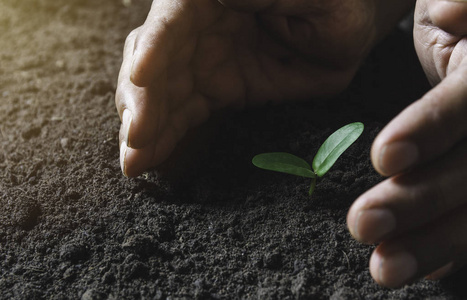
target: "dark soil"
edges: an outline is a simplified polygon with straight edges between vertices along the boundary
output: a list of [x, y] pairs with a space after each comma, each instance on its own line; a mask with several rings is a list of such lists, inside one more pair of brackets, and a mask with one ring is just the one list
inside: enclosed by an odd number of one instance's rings
[[[409, 35], [396, 30], [372, 53], [347, 91], [334, 99], [312, 101], [308, 103], [256, 109], [234, 115], [217, 129], [217, 136], [206, 143], [207, 155], [198, 157], [198, 168], [178, 169], [187, 173], [183, 181], [168, 180], [151, 171], [136, 179], [123, 178], [119, 166], [117, 136], [120, 124], [114, 105], [114, 94], [124, 40], [129, 31], [144, 21], [150, 2], [141, 0], [126, 6], [119, 0], [1, 0], [0, 8], [0, 299], [353, 299], [461, 299], [467, 296], [464, 288], [467, 270], [462, 271], [441, 282], [421, 281], [397, 290], [382, 289], [372, 281], [367, 268], [372, 246], [359, 244], [350, 237], [345, 222], [347, 210], [356, 197], [383, 179], [372, 169], [369, 159], [370, 144], [380, 129], [406, 105], [419, 97], [429, 88], [418, 65]], [[311, 200], [307, 197], [308, 180], [264, 171], [252, 167], [250, 160], [256, 154], [269, 151], [287, 151], [311, 160], [319, 145], [332, 131], [351, 121], [362, 121], [367, 126], [364, 135], [342, 157], [318, 186]]]

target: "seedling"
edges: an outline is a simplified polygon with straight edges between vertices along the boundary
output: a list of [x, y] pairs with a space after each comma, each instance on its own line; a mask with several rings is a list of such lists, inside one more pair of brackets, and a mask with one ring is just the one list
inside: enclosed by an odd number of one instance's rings
[[337, 160], [360, 136], [364, 129], [364, 123], [356, 122], [344, 126], [331, 134], [321, 146], [315, 156], [312, 163], [312, 167], [303, 159], [294, 155], [282, 152], [266, 153], [257, 155], [252, 159], [252, 163], [257, 167], [268, 170], [280, 172], [312, 179], [309, 191], [310, 198], [316, 186], [317, 178], [322, 176], [327, 173]]

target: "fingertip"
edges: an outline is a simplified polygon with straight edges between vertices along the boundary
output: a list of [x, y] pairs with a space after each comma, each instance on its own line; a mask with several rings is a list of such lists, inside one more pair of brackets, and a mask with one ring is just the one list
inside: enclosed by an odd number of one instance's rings
[[378, 173], [384, 176], [386, 176], [380, 166], [380, 155], [381, 149], [383, 145], [382, 144], [380, 134], [375, 140], [372, 145], [370, 153], [371, 161], [374, 168]]
[[383, 259], [382, 257], [376, 249], [372, 254], [370, 259], [369, 266], [370, 273], [372, 277], [379, 285], [383, 285], [384, 282], [381, 280], [382, 276]]
[[419, 150], [416, 144], [410, 141], [400, 140], [402, 141], [395, 141], [383, 143], [379, 143], [373, 146], [371, 153], [371, 157], [374, 168], [382, 175], [387, 176], [391, 176], [404, 171], [415, 165], [419, 160], [420, 155]]
[[380, 191], [375, 194], [374, 190], [369, 190], [357, 199], [349, 210], [347, 217], [347, 225], [350, 232], [355, 239], [363, 243], [370, 244], [378, 243], [394, 232], [397, 226], [397, 220], [395, 214], [388, 208], [382, 205], [380, 198]]
[[351, 207], [348, 212], [347, 217], [347, 226], [350, 233], [357, 241], [361, 241], [361, 239], [358, 232], [358, 226], [357, 221], [358, 223], [359, 212], [361, 211], [362, 205], [365, 201], [360, 198], [358, 198]]
[[379, 285], [391, 288], [398, 288], [410, 282], [416, 275], [418, 269], [418, 265], [417, 261], [413, 255], [401, 249], [397, 251], [392, 252], [381, 250], [385, 247], [383, 243], [374, 251], [370, 259], [370, 273], [373, 278]]
[[120, 145], [120, 164], [121, 170], [123, 175], [128, 178], [140, 176], [144, 170], [144, 166], [139, 162], [138, 163], [139, 158], [135, 150], [129, 147], [125, 141], [122, 141]]
[[125, 125], [122, 123], [119, 136], [120, 141], [119, 154], [119, 160], [122, 173], [125, 177], [131, 178], [132, 177], [136, 177], [142, 174], [150, 165], [151, 160], [152, 156], [151, 155], [153, 148], [150, 146], [143, 149], [135, 149], [130, 147], [127, 143], [125, 139], [125, 135], [123, 132], [125, 129]]
[[356, 235], [360, 241], [370, 244], [379, 242], [386, 236], [394, 231], [396, 227], [396, 219], [393, 213], [389, 209], [381, 208], [371, 208], [369, 209], [365, 209], [358, 212], [355, 222], [355, 228], [354, 230]]
[[[127, 177], [136, 177], [142, 174], [146, 170], [152, 166], [151, 161], [152, 163], [152, 155], [154, 151], [154, 146], [149, 146], [143, 149], [134, 149], [126, 146], [125, 142], [122, 142], [125, 148], [123, 148], [124, 153], [123, 160], [121, 157], [121, 162], [122, 170], [123, 174]], [[121, 150], [121, 156], [122, 154], [122, 148]]]

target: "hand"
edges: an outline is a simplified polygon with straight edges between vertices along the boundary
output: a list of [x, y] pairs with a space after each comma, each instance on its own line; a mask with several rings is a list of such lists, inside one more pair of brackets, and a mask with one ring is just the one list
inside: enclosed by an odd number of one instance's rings
[[347, 86], [365, 55], [375, 43], [410, 5], [410, 0], [393, 0], [398, 3], [396, 13], [390, 14], [384, 4], [375, 5], [374, 0], [321, 1], [313, 0], [290, 1], [286, 0], [222, 0], [222, 4], [214, 0], [160, 0], [154, 1], [146, 22], [131, 33], [126, 40], [123, 63], [120, 71], [116, 96], [116, 104], [122, 123], [120, 134], [120, 159], [123, 173], [128, 176], [137, 176], [148, 168], [157, 166], [167, 158], [188, 129], [194, 127], [207, 120], [214, 111], [222, 109], [236, 109], [251, 105], [258, 105], [269, 101], [278, 102], [286, 99], [299, 100], [317, 96], [336, 94]]
[[390, 287], [398, 287], [424, 276], [433, 279], [438, 279], [456, 270], [467, 262], [467, 57], [467, 1], [429, 0], [419, 0], [416, 5], [414, 36], [416, 49], [425, 71], [434, 88], [421, 99], [412, 104], [386, 126], [374, 142], [372, 149], [372, 161], [377, 171], [389, 178], [364, 194], [351, 207], [347, 220], [350, 231], [360, 241], [380, 244], [373, 253], [370, 262], [370, 270], [373, 277], [379, 284]]

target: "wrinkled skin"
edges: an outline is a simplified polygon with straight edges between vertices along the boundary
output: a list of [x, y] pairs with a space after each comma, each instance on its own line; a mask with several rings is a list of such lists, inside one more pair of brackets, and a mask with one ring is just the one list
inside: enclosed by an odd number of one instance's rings
[[434, 87], [423, 97], [411, 105], [387, 125], [376, 139], [372, 149], [372, 161], [378, 172], [390, 177], [357, 199], [348, 214], [349, 229], [358, 240], [369, 243], [381, 243], [374, 252], [370, 261], [370, 272], [377, 282], [388, 287], [398, 287], [424, 276], [433, 279], [442, 278], [464, 265], [467, 260], [467, 188], [465, 181], [467, 174], [467, 55], [467, 1], [419, 0], [416, 5], [414, 34], [415, 46], [426, 75]]

